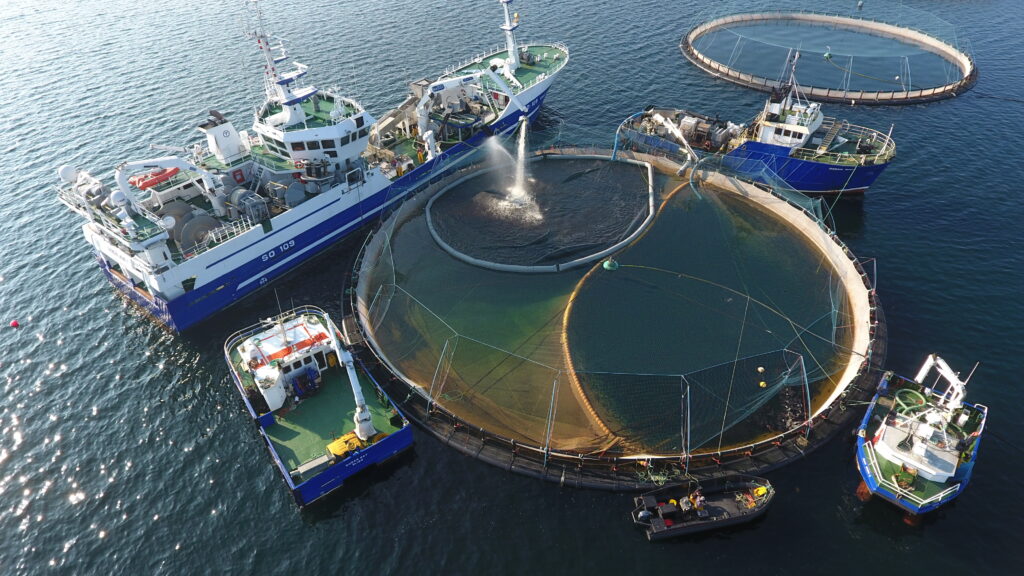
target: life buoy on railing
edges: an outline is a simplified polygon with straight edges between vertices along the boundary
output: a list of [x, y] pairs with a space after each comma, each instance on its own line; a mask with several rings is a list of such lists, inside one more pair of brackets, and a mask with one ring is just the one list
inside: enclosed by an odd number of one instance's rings
[[303, 169], [305, 166], [305, 164], [303, 160], [295, 160], [294, 163], [295, 168], [299, 169]]

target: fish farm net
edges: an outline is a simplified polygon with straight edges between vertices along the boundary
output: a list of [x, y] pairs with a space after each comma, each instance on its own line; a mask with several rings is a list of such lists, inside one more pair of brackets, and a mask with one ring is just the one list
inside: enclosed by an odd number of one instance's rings
[[906, 6], [901, 2], [872, 1], [816, 3], [811, 11], [804, 3], [786, 0], [741, 3], [729, 2], [708, 4], [709, 8], [694, 16], [680, 42], [682, 54], [694, 64], [717, 77], [756, 89], [768, 90], [789, 78], [788, 64], [797, 56], [797, 78], [808, 98], [828, 101], [884, 104], [932, 100], [952, 96], [967, 90], [973, 85], [977, 74], [970, 43], [955, 26], [929, 13]]
[[[482, 261], [515, 266], [545, 266], [572, 262], [609, 247], [628, 237], [650, 213], [648, 172], [642, 166], [613, 162], [592, 163], [581, 159], [530, 163], [531, 177], [520, 193], [509, 193], [505, 190], [514, 178], [514, 163], [502, 163], [492, 170], [479, 172], [435, 198], [426, 209], [436, 238], [457, 252]], [[574, 195], [573, 201], [566, 202], [563, 195]]]
[[[540, 452], [615, 458], [685, 457], [739, 450], [808, 428], [814, 414], [834, 398], [839, 376], [850, 363], [861, 364], [861, 354], [854, 351], [849, 293], [829, 261], [786, 222], [739, 195], [676, 176], [654, 173], [652, 187], [658, 211], [614, 256], [587, 265], [540, 274], [501, 271], [454, 257], [432, 238], [427, 215], [431, 199], [462, 189], [449, 200], [472, 203], [477, 194], [493, 195], [500, 186], [474, 175], [488, 168], [473, 165], [406, 202], [368, 239], [357, 267], [356, 308], [362, 330], [375, 353], [411, 392], [466, 426]], [[551, 228], [572, 225], [576, 234], [593, 228], [603, 245], [635, 228], [648, 172], [588, 152], [573, 159], [554, 159], [563, 153], [546, 152], [530, 163], [531, 194], [553, 195], [536, 201], [541, 206], [561, 205], [542, 214]], [[593, 226], [575, 220], [592, 187], [607, 195], [606, 183], [573, 174], [609, 175], [630, 209], [586, 216]], [[726, 170], [707, 161], [701, 171]]]

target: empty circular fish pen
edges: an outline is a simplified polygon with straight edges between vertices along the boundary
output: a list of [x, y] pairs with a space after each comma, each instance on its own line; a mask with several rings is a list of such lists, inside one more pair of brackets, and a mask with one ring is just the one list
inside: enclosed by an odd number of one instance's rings
[[797, 3], [775, 1], [758, 6], [744, 5], [742, 12], [718, 5], [697, 16], [680, 41], [680, 50], [689, 61], [711, 75], [747, 87], [769, 92], [780, 87], [789, 77], [789, 65], [796, 64], [803, 94], [814, 101], [880, 105], [917, 103], [953, 97], [970, 89], [976, 81], [978, 73], [969, 41], [951, 24], [925, 12], [890, 3], [862, 2], [851, 9], [850, 3], [826, 4], [811, 11]]

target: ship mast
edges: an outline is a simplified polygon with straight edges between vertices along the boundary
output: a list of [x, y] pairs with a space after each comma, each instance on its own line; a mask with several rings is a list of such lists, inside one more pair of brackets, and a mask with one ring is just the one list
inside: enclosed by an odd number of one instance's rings
[[505, 23], [499, 27], [504, 31], [506, 39], [506, 47], [509, 54], [506, 65], [510, 73], [515, 72], [518, 68], [520, 63], [518, 50], [515, 37], [515, 31], [519, 25], [517, 12], [513, 17], [510, 13], [509, 5], [514, 0], [499, 0], [503, 7]]
[[[297, 88], [295, 81], [306, 73], [308, 66], [294, 61], [295, 69], [284, 73], [279, 72], [278, 65], [288, 59], [284, 43], [278, 38], [274, 38], [267, 33], [263, 21], [263, 14], [258, 0], [248, 0], [253, 20], [253, 29], [245, 35], [256, 41], [258, 48], [265, 59], [264, 70], [264, 85], [267, 101], [280, 103], [284, 111], [284, 125], [291, 125], [305, 120], [305, 114], [300, 104], [314, 94], [317, 90]], [[276, 41], [276, 45], [271, 45], [272, 38]]]

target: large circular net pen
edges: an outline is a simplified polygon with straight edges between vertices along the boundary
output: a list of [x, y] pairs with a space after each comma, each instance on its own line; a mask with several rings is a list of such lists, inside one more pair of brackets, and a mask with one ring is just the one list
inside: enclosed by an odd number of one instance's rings
[[789, 79], [787, 64], [797, 58], [797, 77], [806, 97], [820, 101], [872, 104], [893, 104], [919, 102], [951, 97], [968, 90], [975, 83], [977, 72], [970, 43], [953, 25], [931, 14], [893, 2], [878, 1], [817, 3], [813, 6], [787, 0], [738, 4], [729, 2], [709, 4], [709, 8], [695, 15], [680, 42], [681, 53], [696, 66], [722, 79], [756, 89], [768, 91]]
[[[571, 161], [542, 160], [531, 164], [532, 191], [547, 196], [536, 202], [551, 209], [524, 219], [528, 238], [564, 237], [561, 225], [572, 222], [571, 246], [586, 245], [588, 229], [603, 243], [631, 234], [644, 210], [643, 195], [651, 185], [657, 208], [652, 221], [613, 256], [578, 268], [542, 274], [504, 272], [473, 264], [448, 253], [431, 236], [426, 215], [428, 202], [447, 188], [433, 189], [405, 203], [366, 244], [358, 273], [356, 300], [360, 324], [375, 352], [412, 392], [474, 428], [540, 451], [610, 459], [694, 456], [738, 450], [803, 429], [834, 399], [851, 366], [862, 365], [867, 337], [856, 330], [850, 283], [867, 292], [858, 275], [851, 279], [789, 222], [740, 194], [655, 173], [641, 167], [585, 156]], [[474, 247], [459, 237], [467, 251], [508, 256], [499, 243], [523, 241], [502, 226], [492, 235], [485, 226], [473, 228]], [[447, 202], [480, 202], [500, 189], [491, 179], [460, 178]], [[614, 191], [587, 174], [613, 175]], [[610, 208], [604, 212], [584, 212], [597, 198]], [[528, 261], [546, 261], [545, 250], [527, 252]], [[457, 205], [446, 205], [445, 214], [460, 214]]]

